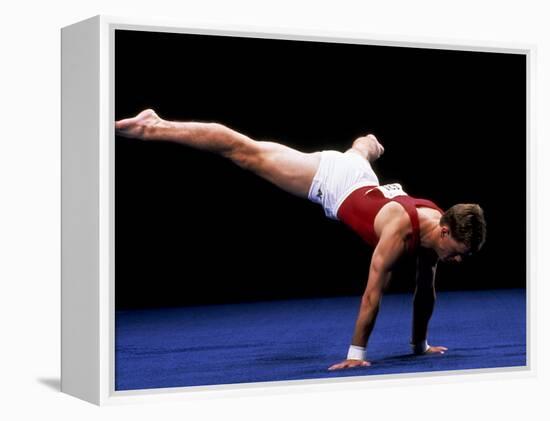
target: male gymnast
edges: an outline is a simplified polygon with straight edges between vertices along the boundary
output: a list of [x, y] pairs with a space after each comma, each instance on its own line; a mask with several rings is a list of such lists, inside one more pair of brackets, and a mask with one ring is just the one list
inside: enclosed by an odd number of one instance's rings
[[416, 255], [417, 265], [416, 286], [413, 301], [413, 324], [411, 340], [412, 351], [416, 354], [441, 354], [448, 350], [444, 346], [430, 346], [427, 341], [428, 326], [435, 303], [435, 274], [438, 261], [460, 262], [467, 256], [478, 251], [485, 241], [486, 226], [482, 209], [476, 204], [458, 204], [444, 212], [431, 201], [413, 198], [405, 193], [399, 184], [381, 185], [370, 164], [384, 154], [384, 148], [372, 134], [357, 138], [346, 152], [330, 151], [304, 153], [278, 143], [254, 140], [219, 123], [178, 122], [163, 120], [152, 110], [148, 109], [131, 118], [115, 122], [116, 133], [121, 136], [149, 141], [155, 140], [176, 142], [197, 149], [215, 153], [227, 158], [243, 169], [250, 171], [292, 194], [320, 204], [328, 218], [342, 221], [374, 248], [370, 266], [367, 285], [362, 298], [351, 343], [346, 360], [331, 366], [329, 370], [369, 366], [366, 354], [367, 343], [375, 323], [382, 296], [389, 283], [393, 269], [400, 258], [408, 254]]

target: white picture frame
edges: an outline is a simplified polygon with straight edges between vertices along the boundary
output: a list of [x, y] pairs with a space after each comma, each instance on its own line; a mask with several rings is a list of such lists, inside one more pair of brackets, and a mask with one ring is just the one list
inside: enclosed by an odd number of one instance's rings
[[381, 384], [427, 382], [439, 382], [444, 375], [446, 381], [472, 381], [479, 377], [496, 378], [524, 377], [534, 374], [534, 359], [531, 334], [534, 313], [532, 296], [534, 289], [530, 279], [530, 245], [527, 243], [527, 366], [520, 368], [470, 370], [466, 372], [408, 374], [311, 380], [123, 391], [114, 391], [114, 123], [114, 33], [116, 29], [295, 40], [320, 41], [377, 45], [525, 54], [527, 61], [527, 201], [528, 205], [527, 232], [531, 232], [533, 210], [531, 192], [533, 165], [531, 142], [532, 102], [531, 85], [535, 47], [531, 45], [507, 45], [487, 43], [465, 43], [455, 40], [403, 39], [352, 33], [317, 33], [306, 31], [283, 32], [275, 28], [247, 28], [230, 26], [188, 27], [177, 22], [97, 16], [62, 29], [62, 330], [62, 366], [61, 389], [66, 393], [98, 405], [219, 396], [239, 396], [243, 394], [292, 393], [299, 391], [332, 390], [355, 386], [376, 387]]

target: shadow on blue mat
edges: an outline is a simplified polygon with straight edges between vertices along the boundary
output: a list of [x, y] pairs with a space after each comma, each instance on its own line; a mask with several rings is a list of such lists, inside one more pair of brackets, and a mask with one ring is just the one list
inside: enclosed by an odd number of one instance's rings
[[328, 366], [345, 359], [361, 297], [346, 297], [250, 303], [116, 312], [115, 390], [130, 390], [189, 386], [340, 377], [520, 366], [526, 366], [526, 324], [525, 289], [455, 292], [440, 292], [430, 327], [430, 344], [448, 346], [447, 354], [435, 356], [411, 356], [408, 342], [412, 320], [412, 296], [408, 294], [385, 295], [367, 351], [372, 367], [328, 372]]

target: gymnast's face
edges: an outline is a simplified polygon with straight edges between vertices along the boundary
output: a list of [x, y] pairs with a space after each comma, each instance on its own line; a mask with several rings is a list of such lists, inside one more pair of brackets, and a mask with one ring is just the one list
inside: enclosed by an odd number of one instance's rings
[[441, 229], [440, 241], [439, 241], [437, 253], [440, 260], [445, 262], [452, 263], [461, 263], [464, 259], [470, 252], [468, 248], [464, 243], [456, 241], [452, 236], [447, 226], [442, 226]]

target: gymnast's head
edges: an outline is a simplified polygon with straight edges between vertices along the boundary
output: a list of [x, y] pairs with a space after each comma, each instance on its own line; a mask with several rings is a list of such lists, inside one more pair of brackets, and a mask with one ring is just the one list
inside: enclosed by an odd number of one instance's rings
[[453, 206], [444, 213], [440, 220], [440, 237], [436, 251], [440, 259], [447, 262], [459, 262], [463, 261], [464, 257], [469, 256], [479, 251], [485, 242], [486, 234], [486, 223], [483, 210], [478, 204], [458, 204]]

